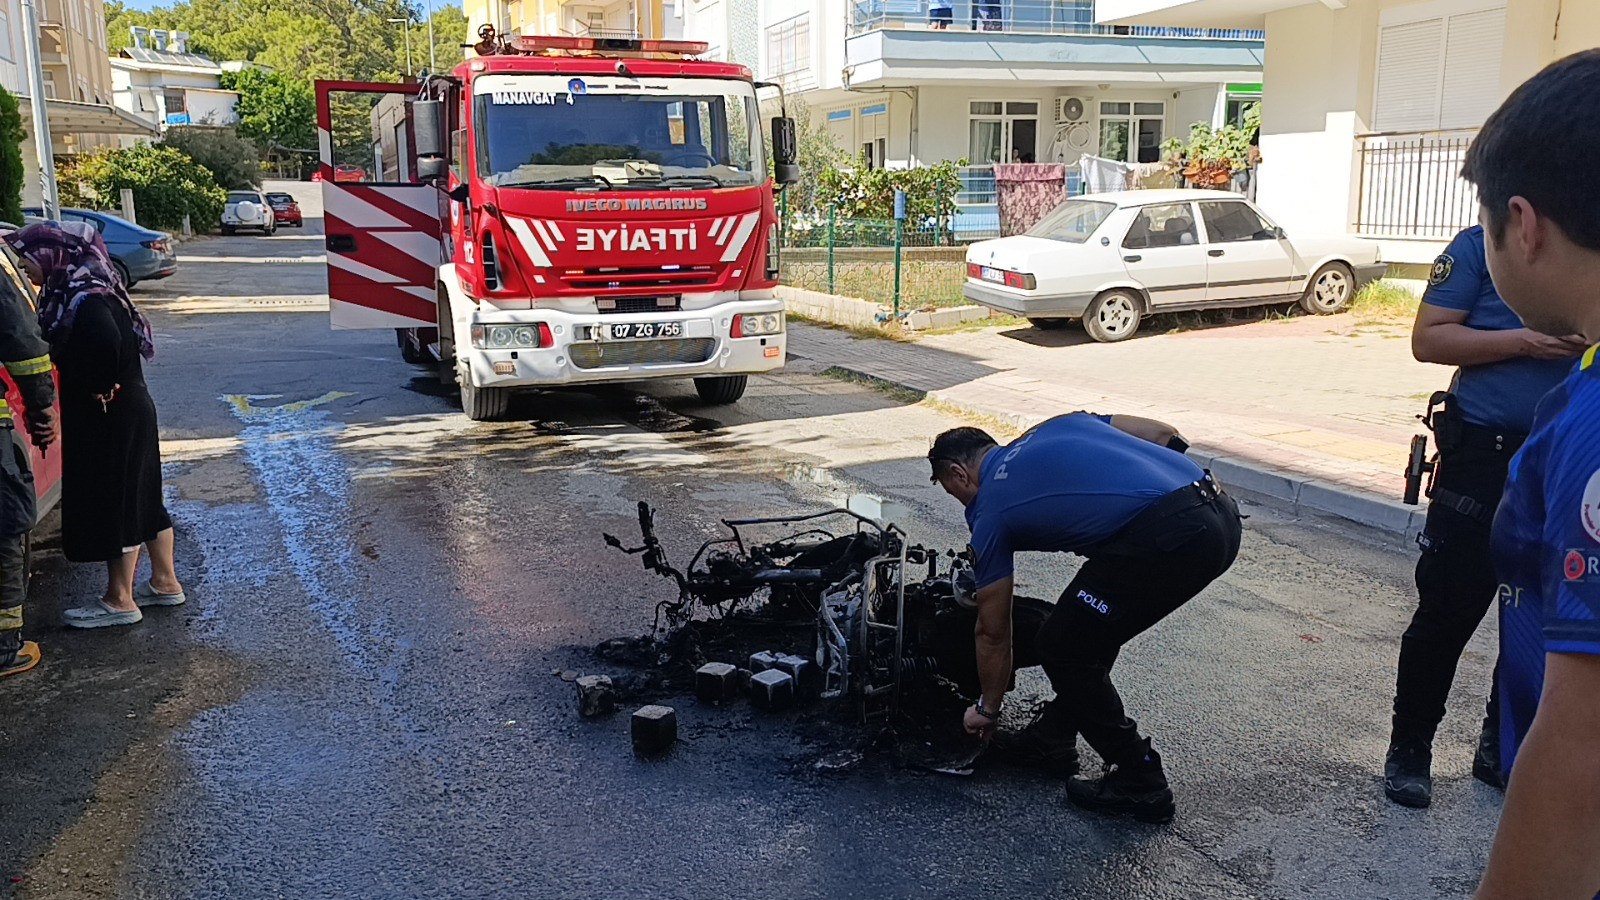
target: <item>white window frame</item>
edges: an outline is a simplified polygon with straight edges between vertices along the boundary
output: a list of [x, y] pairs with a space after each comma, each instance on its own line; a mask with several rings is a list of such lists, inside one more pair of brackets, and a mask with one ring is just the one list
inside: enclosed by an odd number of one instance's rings
[[[804, 12], [767, 27], [763, 36], [767, 59], [766, 63], [767, 77], [782, 78], [804, 72], [811, 68], [811, 25], [809, 12]], [[782, 48], [789, 41], [793, 42], [794, 54], [793, 67], [781, 69], [783, 57]]]
[[[1379, 16], [1377, 37], [1378, 45], [1373, 61], [1373, 77], [1371, 103], [1372, 127], [1378, 128], [1381, 55], [1382, 33], [1387, 28], [1436, 20], [1441, 20], [1443, 31], [1442, 40], [1448, 40], [1449, 18], [1496, 10], [1505, 10], [1508, 18], [1510, 14], [1510, 0], [1430, 0], [1426, 2], [1382, 10]], [[1448, 63], [1448, 44], [1441, 46], [1436, 83], [1440, 86], [1433, 126], [1421, 131], [1458, 130], [1454, 128], [1442, 129], [1441, 118], [1444, 96], [1445, 69]]]
[[[976, 97], [968, 99], [967, 134], [969, 143], [967, 155], [971, 164], [976, 166], [993, 164], [988, 161], [980, 161], [972, 156], [972, 127], [975, 122], [999, 122], [1001, 126], [1001, 140], [1000, 145], [1003, 150], [1013, 145], [1014, 123], [1018, 121], [1033, 121], [1035, 125], [1035, 145], [1039, 142], [1044, 120], [1042, 114], [1047, 104], [1043, 101], [1034, 98], [1006, 99], [987, 97]], [[1032, 103], [1036, 111], [1032, 114], [1009, 112], [1009, 103]], [[976, 113], [972, 111], [974, 104], [991, 103], [1000, 105], [1000, 113]], [[1010, 159], [1001, 159], [1001, 164], [1008, 164]], [[1037, 145], [1034, 152], [1037, 159]]]
[[[1166, 140], [1168, 128], [1167, 122], [1169, 109], [1165, 100], [1143, 100], [1126, 99], [1096, 100], [1095, 144], [1096, 154], [1101, 152], [1100, 138], [1102, 133], [1102, 123], [1108, 121], [1126, 122], [1128, 126], [1127, 151], [1131, 159], [1116, 161], [1137, 165], [1139, 128], [1140, 123], [1144, 121], [1158, 121], [1161, 125], [1162, 140]], [[1135, 112], [1137, 104], [1159, 104], [1162, 108], [1162, 115], [1142, 114]], [[1111, 113], [1103, 113], [1104, 105], [1110, 103], [1128, 103], [1129, 113], [1125, 114]]]

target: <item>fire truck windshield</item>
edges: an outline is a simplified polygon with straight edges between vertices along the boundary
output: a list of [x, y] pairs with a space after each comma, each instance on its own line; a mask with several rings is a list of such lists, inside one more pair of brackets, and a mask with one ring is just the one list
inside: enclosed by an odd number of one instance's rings
[[757, 185], [767, 178], [754, 89], [749, 83], [716, 79], [572, 78], [554, 75], [497, 75], [481, 77], [474, 82], [474, 140], [478, 173], [485, 182], [499, 187], [554, 190], [667, 189]]

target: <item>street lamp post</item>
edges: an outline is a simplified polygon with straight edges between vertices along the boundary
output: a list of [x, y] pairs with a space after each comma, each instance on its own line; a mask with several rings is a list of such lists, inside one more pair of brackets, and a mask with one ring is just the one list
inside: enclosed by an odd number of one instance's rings
[[411, 22], [409, 18], [388, 18], [386, 22], [402, 24], [404, 31], [404, 37], [406, 60], [406, 72], [407, 76], [411, 76], [413, 72], [410, 41], [409, 36]]
[[22, 42], [31, 104], [36, 157], [40, 170], [42, 211], [45, 219], [59, 219], [59, 203], [53, 155], [53, 142], [49, 126], [42, 65], [39, 24], [35, 0], [21, 0], [24, 33]]
[[427, 0], [428, 19], [427, 24], [427, 34], [429, 46], [429, 61], [428, 72], [436, 75], [437, 69], [434, 30], [433, 0]]

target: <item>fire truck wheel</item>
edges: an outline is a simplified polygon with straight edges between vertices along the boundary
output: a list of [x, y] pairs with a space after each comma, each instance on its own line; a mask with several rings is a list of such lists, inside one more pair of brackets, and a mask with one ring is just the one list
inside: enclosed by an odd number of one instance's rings
[[502, 418], [507, 411], [510, 392], [503, 388], [480, 388], [472, 385], [469, 378], [460, 378], [459, 383], [460, 396], [463, 410], [472, 421], [492, 421]]
[[396, 329], [398, 341], [402, 358], [405, 362], [413, 364], [420, 364], [428, 361], [428, 354], [421, 349], [420, 342], [416, 340], [413, 332], [408, 329]]
[[709, 404], [722, 405], [734, 403], [741, 398], [746, 389], [748, 380], [748, 375], [737, 375], [733, 376], [716, 376], [694, 378], [694, 385], [701, 399]]

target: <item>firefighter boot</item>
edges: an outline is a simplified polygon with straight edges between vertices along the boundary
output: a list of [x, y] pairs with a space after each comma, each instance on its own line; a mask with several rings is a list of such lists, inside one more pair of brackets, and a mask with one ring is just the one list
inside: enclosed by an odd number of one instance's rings
[[1430, 806], [1433, 786], [1431, 775], [1431, 742], [1418, 738], [1397, 736], [1392, 740], [1385, 759], [1384, 788], [1386, 796], [1392, 801], [1403, 806], [1420, 809]]
[[1506, 784], [1502, 771], [1502, 761], [1498, 725], [1486, 717], [1473, 762], [1472, 774], [1478, 781], [1504, 792]]
[[1099, 780], [1075, 778], [1068, 782], [1067, 793], [1071, 802], [1083, 809], [1108, 814], [1126, 814], [1141, 822], [1159, 824], [1170, 822], [1175, 814], [1175, 801], [1163, 770], [1159, 753], [1150, 748], [1143, 756], [1130, 763], [1116, 764]]
[[1030, 724], [1019, 733], [1004, 732], [996, 734], [992, 750], [993, 758], [1002, 763], [1014, 766], [1036, 769], [1063, 779], [1069, 779], [1080, 772], [1076, 730], [1069, 724], [1059, 700], [1047, 702]]
[[21, 630], [12, 629], [0, 632], [0, 677], [24, 673], [35, 667], [41, 659], [41, 651], [35, 642], [22, 640]]

